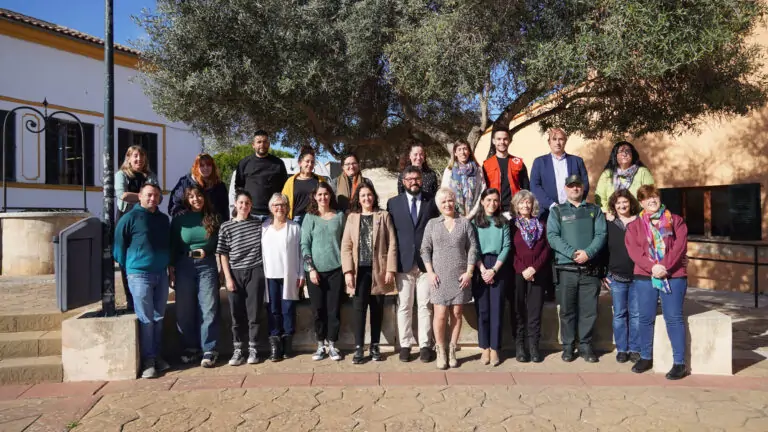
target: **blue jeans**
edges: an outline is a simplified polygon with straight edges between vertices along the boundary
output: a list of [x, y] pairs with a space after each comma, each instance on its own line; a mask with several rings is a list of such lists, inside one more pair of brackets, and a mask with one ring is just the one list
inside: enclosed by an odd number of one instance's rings
[[216, 351], [219, 329], [219, 281], [217, 265], [213, 254], [201, 259], [197, 259], [184, 256], [178, 257], [175, 268], [175, 277], [177, 328], [180, 335], [182, 349], [207, 352]]
[[613, 327], [614, 339], [616, 346], [617, 352], [640, 352], [639, 325], [639, 316], [637, 294], [636, 295], [637, 287], [633, 286], [632, 282], [621, 282], [609, 277], [612, 301], [613, 305]]
[[661, 306], [667, 329], [667, 333], [672, 347], [674, 364], [685, 364], [686, 330], [683, 315], [683, 307], [684, 299], [687, 289], [687, 278], [674, 278], [669, 280], [671, 293], [667, 294], [655, 289], [650, 279], [636, 279], [633, 283], [636, 290], [638, 304], [640, 324], [640, 353], [642, 359], [652, 360], [653, 354], [654, 331], [658, 298], [661, 297]]
[[163, 320], [169, 292], [168, 278], [166, 272], [160, 273], [150, 273], [128, 274], [127, 278], [130, 290], [133, 296], [135, 312], [139, 323], [140, 330], [139, 339], [140, 351], [142, 360], [154, 359], [159, 356], [161, 343]]
[[268, 324], [270, 336], [294, 335], [295, 331], [295, 306], [297, 302], [293, 300], [283, 300], [284, 279], [267, 279], [268, 290], [269, 294], [269, 305]]

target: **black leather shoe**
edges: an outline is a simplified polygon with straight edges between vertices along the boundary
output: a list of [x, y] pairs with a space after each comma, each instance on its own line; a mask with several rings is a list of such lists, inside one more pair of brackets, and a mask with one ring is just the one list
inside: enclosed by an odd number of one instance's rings
[[399, 360], [402, 362], [409, 362], [411, 361], [410, 354], [410, 348], [401, 348], [399, 354]]
[[683, 378], [688, 375], [688, 373], [685, 364], [674, 364], [670, 371], [666, 375], [667, 380], [678, 380]]
[[647, 371], [653, 368], [653, 362], [652, 360], [644, 359], [640, 358], [635, 364], [632, 368], [632, 372], [637, 373], [642, 373]]
[[526, 354], [524, 343], [520, 343], [516, 344], [516, 359], [518, 362], [525, 363], [529, 362], [531, 360], [527, 352]]
[[382, 359], [379, 344], [372, 344], [370, 347], [370, 354], [373, 362], [374, 361], [381, 361]]
[[640, 353], [636, 352], [630, 352], [629, 354], [629, 358], [630, 362], [635, 363], [641, 358]]
[[364, 350], [362, 346], [356, 346], [354, 354], [352, 360], [353, 364], [360, 364], [363, 362], [364, 356]]
[[595, 363], [599, 362], [599, 360], [597, 356], [594, 352], [591, 347], [586, 347], [584, 348], [579, 350], [579, 354], [582, 359], [589, 363]]
[[421, 362], [426, 363], [433, 361], [435, 352], [432, 348], [424, 347], [420, 349], [420, 353], [419, 358]]
[[531, 361], [535, 363], [539, 363], [543, 362], [543, 357], [540, 352], [538, 344], [534, 343], [532, 343], [529, 348]]
[[566, 362], [571, 362], [575, 360], [575, 356], [574, 349], [571, 347], [567, 348], [564, 348], [562, 355], [562, 360]]
[[625, 352], [618, 352], [616, 356], [616, 361], [619, 363], [625, 363], [629, 361], [629, 354]]

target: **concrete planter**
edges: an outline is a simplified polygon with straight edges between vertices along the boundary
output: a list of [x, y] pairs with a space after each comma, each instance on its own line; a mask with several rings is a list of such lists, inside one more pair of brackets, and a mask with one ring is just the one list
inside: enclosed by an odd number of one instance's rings
[[135, 379], [140, 368], [138, 322], [135, 314], [130, 314], [107, 318], [100, 316], [100, 312], [84, 312], [62, 322], [62, 357], [64, 381], [122, 380]]
[[79, 212], [18, 212], [0, 214], [0, 240], [2, 251], [2, 265], [0, 274], [10, 276], [19, 276], [53, 274], [55, 270], [54, 247], [51, 239], [63, 229], [76, 222], [89, 216], [89, 213]]

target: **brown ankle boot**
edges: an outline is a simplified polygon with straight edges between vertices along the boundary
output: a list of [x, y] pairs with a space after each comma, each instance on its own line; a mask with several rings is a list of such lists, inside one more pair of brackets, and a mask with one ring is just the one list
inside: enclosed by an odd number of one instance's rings
[[447, 359], [446, 350], [444, 346], [436, 345], [435, 347], [437, 356], [436, 363], [436, 368], [443, 370], [447, 369]]
[[458, 362], [456, 356], [456, 348], [457, 348], [455, 344], [450, 344], [448, 354], [448, 363], [451, 368], [455, 368], [458, 367]]

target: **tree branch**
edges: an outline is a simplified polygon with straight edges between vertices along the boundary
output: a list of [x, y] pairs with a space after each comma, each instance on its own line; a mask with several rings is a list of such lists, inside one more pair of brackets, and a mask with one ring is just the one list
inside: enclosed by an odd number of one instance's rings
[[300, 102], [298, 105], [301, 110], [304, 111], [307, 116], [309, 124], [315, 135], [316, 140], [334, 157], [338, 159], [341, 155], [336, 150], [333, 145], [337, 139], [330, 137], [317, 114], [312, 108]]
[[590, 98], [603, 97], [616, 94], [615, 90], [606, 90], [608, 91], [596, 92], [591, 92], [587, 91], [575, 94], [573, 96], [565, 98], [558, 104], [554, 107], [531, 117], [516, 125], [510, 129], [510, 135], [513, 136], [518, 132], [528, 126], [543, 120], [566, 110], [569, 104], [577, 100]]

